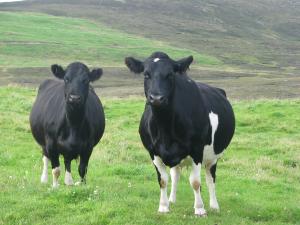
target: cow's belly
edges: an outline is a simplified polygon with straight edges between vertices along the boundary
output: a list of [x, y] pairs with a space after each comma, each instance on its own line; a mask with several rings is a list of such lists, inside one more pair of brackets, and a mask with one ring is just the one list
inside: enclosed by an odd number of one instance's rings
[[[223, 154], [223, 152], [219, 154], [215, 154], [212, 146], [211, 145], [207, 145], [206, 147], [205, 145], [203, 152], [203, 156], [202, 165], [214, 165], [217, 161]], [[192, 165], [193, 161], [192, 157], [190, 156], [185, 157], [187, 158], [182, 159], [178, 165], [178, 166], [182, 168], [186, 167], [190, 167]]]

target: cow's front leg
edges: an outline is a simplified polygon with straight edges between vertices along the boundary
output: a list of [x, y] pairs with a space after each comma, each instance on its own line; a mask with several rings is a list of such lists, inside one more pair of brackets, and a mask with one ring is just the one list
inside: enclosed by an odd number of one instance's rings
[[48, 181], [48, 161], [49, 161], [48, 157], [44, 154], [42, 159], [43, 161], [43, 169], [41, 177], [41, 183], [47, 183]]
[[57, 153], [53, 151], [49, 151], [49, 154], [51, 162], [52, 168], [53, 184], [53, 188], [57, 188], [59, 186], [58, 179], [60, 175], [60, 168], [59, 157], [58, 153]]
[[160, 186], [160, 200], [159, 207], [158, 211], [161, 213], [165, 213], [169, 212], [169, 203], [167, 193], [168, 175], [165, 164], [162, 161], [160, 157], [156, 156], [154, 156], [154, 158], [153, 162], [156, 168], [157, 173], [158, 177], [158, 181]]
[[192, 170], [189, 179], [191, 187], [192, 186], [194, 194], [195, 199], [194, 203], [195, 215], [200, 216], [206, 216], [206, 211], [204, 208], [204, 204], [202, 200], [200, 192], [201, 186], [201, 182], [200, 178], [201, 172], [201, 163], [195, 164], [193, 160], [192, 165]]
[[81, 181], [80, 182], [76, 182], [75, 185], [79, 185], [83, 183], [85, 184], [86, 182], [86, 176], [88, 164], [90, 156], [92, 151], [88, 152], [84, 152], [86, 153], [80, 155], [80, 163], [78, 169], [79, 174], [81, 178]]
[[172, 182], [171, 191], [169, 199], [169, 202], [174, 203], [175, 203], [176, 199], [176, 196], [177, 186], [180, 176], [180, 168], [179, 166], [175, 166], [170, 169], [171, 181]]
[[65, 184], [69, 186], [74, 184], [73, 179], [71, 173], [71, 160], [67, 158], [64, 159], [65, 167], [65, 178], [64, 180]]

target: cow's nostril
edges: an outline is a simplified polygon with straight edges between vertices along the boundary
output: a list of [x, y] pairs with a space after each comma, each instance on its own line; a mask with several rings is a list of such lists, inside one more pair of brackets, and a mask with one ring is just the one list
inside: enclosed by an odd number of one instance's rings
[[162, 95], [152, 95], [152, 93], [149, 97], [150, 103], [154, 105], [160, 105], [164, 100], [164, 96]]
[[70, 101], [80, 101], [81, 99], [82, 98], [78, 95], [70, 95], [69, 98]]

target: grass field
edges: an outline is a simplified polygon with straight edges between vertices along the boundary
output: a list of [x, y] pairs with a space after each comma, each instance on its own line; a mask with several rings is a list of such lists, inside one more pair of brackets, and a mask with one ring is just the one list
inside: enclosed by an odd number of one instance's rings
[[254, 0], [250, 1], [240, 0], [196, 0], [187, 0], [183, 1], [177, 0], [103, 0], [99, 1], [91, 0], [32, 0], [23, 2], [2, 4], [0, 10], [31, 11], [69, 17], [78, 17], [100, 22], [110, 27], [132, 34], [166, 42], [181, 48], [193, 49], [197, 52], [217, 57], [223, 61], [226, 66], [262, 70], [289, 72], [295, 74], [299, 74], [300, 24], [300, 9], [298, 1], [276, 0]]
[[[51, 178], [49, 184], [43, 186], [39, 181], [42, 169], [41, 152], [31, 135], [28, 122], [28, 115], [37, 90], [21, 87], [0, 87], [0, 206], [0, 224], [110, 224], [250, 224], [299, 224], [300, 218], [300, 175], [299, 171], [300, 163], [300, 115], [300, 100], [268, 100], [234, 101], [233, 106], [236, 114], [237, 128], [233, 141], [223, 158], [219, 162], [217, 172], [217, 194], [221, 210], [220, 214], [208, 211], [208, 218], [194, 218], [193, 213], [193, 194], [188, 182], [188, 171], [184, 170], [179, 186], [178, 199], [175, 205], [171, 205], [171, 212], [167, 215], [161, 215], [157, 213], [159, 197], [159, 187], [156, 180], [156, 174], [148, 155], [141, 145], [137, 130], [139, 120], [144, 106], [142, 98], [115, 99], [109, 98], [102, 99], [105, 109], [107, 125], [104, 137], [94, 150], [90, 162], [86, 185], [70, 187], [63, 186], [63, 175], [60, 179], [61, 186], [56, 190], [51, 189]], [[208, 195], [206, 186], [203, 181], [203, 196], [205, 204], [208, 205]], [[74, 179], [79, 179], [74, 161], [72, 166]]]
[[71, 61], [85, 61], [94, 66], [124, 66], [124, 57], [131, 56], [145, 57], [155, 51], [166, 51], [175, 58], [177, 57], [181, 58], [192, 54], [198, 64], [205, 65], [219, 65], [223, 63], [214, 57], [200, 54], [194, 51], [173, 47], [163, 42], [155, 41], [137, 36], [131, 35], [115, 30], [109, 28], [101, 24], [82, 19], [50, 16], [45, 14], [29, 13], [24, 13], [0, 12], [0, 67], [39, 67], [48, 66], [54, 63], [68, 64]]

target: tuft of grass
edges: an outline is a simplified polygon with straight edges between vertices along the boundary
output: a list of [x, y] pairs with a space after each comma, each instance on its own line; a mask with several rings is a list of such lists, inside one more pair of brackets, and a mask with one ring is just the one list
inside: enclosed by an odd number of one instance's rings
[[197, 52], [183, 48], [173, 47], [167, 43], [159, 41], [155, 41], [137, 36], [127, 34], [107, 27], [101, 24], [84, 19], [59, 17], [35, 13], [24, 13], [0, 12], [0, 44], [1, 48], [0, 55], [0, 66], [5, 67], [47, 67], [53, 63], [68, 64], [73, 61], [85, 61], [92, 65], [101, 66], [123, 66], [124, 58], [128, 56], [145, 57], [149, 56], [153, 51], [164, 51], [176, 58], [181, 58], [190, 55], [194, 55], [196, 63], [204, 65], [218, 65], [223, 63], [215, 57], [200, 54]]
[[[237, 101], [233, 102], [237, 124], [236, 133], [230, 146], [218, 164], [217, 175], [217, 195], [221, 209], [221, 213], [215, 213], [209, 210], [207, 218], [196, 218], [193, 214], [193, 194], [188, 182], [189, 171], [184, 168], [178, 191], [178, 199], [175, 205], [171, 205], [171, 212], [165, 216], [157, 213], [159, 198], [159, 187], [157, 183], [155, 170], [147, 153], [143, 148], [137, 131], [139, 121], [145, 103], [142, 98], [113, 99], [103, 98], [107, 123], [105, 134], [101, 141], [95, 148], [90, 161], [86, 185], [70, 187], [63, 186], [63, 173], [60, 179], [61, 186], [57, 189], [51, 189], [51, 171], [49, 171], [49, 183], [45, 185], [39, 183], [42, 168], [41, 151], [33, 139], [29, 129], [28, 116], [37, 90], [18, 87], [0, 87], [0, 187], [0, 224], [192, 224], [200, 223], [207, 224], [297, 224], [300, 220], [300, 185], [299, 163], [300, 159], [300, 120], [298, 114], [300, 107], [300, 100], [267, 100]], [[204, 177], [203, 178], [202, 196], [207, 209], [209, 199]], [[73, 178], [78, 181], [77, 164], [74, 160], [72, 164]]]

